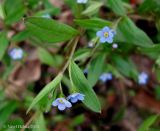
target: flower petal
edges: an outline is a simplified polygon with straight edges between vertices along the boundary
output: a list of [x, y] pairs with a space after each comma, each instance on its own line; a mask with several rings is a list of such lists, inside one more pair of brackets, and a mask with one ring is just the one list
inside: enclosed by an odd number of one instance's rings
[[101, 37], [103, 36], [103, 31], [98, 31], [96, 34], [96, 36]]
[[59, 102], [58, 104], [57, 98], [56, 100], [52, 102], [53, 107], [54, 106], [58, 106]]
[[101, 44], [102, 43], [106, 42], [106, 38], [105, 37], [101, 37], [100, 40]]
[[73, 97], [75, 98], [71, 98], [70, 100], [72, 103], [76, 103], [78, 101], [77, 97]]
[[66, 108], [65, 105], [66, 104], [59, 104], [58, 107], [58, 109], [62, 111]]
[[111, 37], [110, 37], [105, 40], [109, 43], [112, 43], [113, 42], [113, 38]]
[[105, 27], [101, 30], [104, 32], [109, 32], [110, 30], [110, 28], [106, 26], [107, 27]]
[[112, 31], [109, 31], [109, 37], [114, 37], [114, 35]]
[[77, 97], [79, 101], [80, 100], [83, 101], [84, 99], [84, 95], [83, 94], [79, 94]]
[[69, 101], [65, 100], [64, 102], [65, 106], [69, 108], [73, 106], [72, 105]]

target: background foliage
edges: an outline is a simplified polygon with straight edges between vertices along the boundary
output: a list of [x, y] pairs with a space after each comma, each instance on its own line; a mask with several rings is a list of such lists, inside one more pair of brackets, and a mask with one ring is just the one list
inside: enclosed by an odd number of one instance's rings
[[[160, 109], [160, 30], [160, 0], [90, 0], [85, 4], [78, 4], [76, 0], [2, 0], [0, 3], [0, 103], [0, 130], [4, 131], [35, 130], [45, 131], [48, 130], [63, 131], [74, 130], [88, 130], [125, 131], [160, 131], [160, 124], [159, 117]], [[64, 96], [69, 95], [73, 89], [85, 95], [85, 100], [77, 104], [73, 104], [73, 107], [63, 112], [59, 111], [54, 107], [52, 107], [52, 102], [63, 92]], [[105, 43], [101, 44], [96, 36], [96, 32], [106, 26], [107, 26], [117, 31], [113, 43], [118, 44], [118, 48], [113, 48], [113, 44]], [[19, 60], [13, 60], [9, 55], [10, 50], [17, 47], [23, 49], [24, 53], [23, 59]], [[140, 72], [146, 72], [149, 78], [146, 84], [142, 85], [138, 83]], [[100, 76], [104, 73], [112, 73], [113, 79], [105, 82], [101, 81]]]

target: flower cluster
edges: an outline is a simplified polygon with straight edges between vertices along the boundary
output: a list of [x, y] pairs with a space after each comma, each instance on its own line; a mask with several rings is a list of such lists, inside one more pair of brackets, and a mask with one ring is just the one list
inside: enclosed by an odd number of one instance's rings
[[84, 100], [84, 96], [86, 95], [79, 93], [74, 93], [70, 95], [66, 98], [68, 99], [62, 98], [58, 98], [54, 101], [53, 101], [52, 105], [55, 106], [57, 106], [60, 111], [62, 111], [66, 109], [67, 108], [71, 108], [72, 106], [71, 102], [72, 103], [76, 103], [79, 99], [79, 101], [83, 101]]
[[138, 77], [138, 82], [140, 85], [144, 85], [147, 84], [149, 77], [147, 73], [143, 72], [141, 72]]
[[112, 77], [112, 73], [103, 73], [99, 78], [99, 80], [103, 81], [101, 82], [106, 82], [112, 80], [113, 76]]
[[11, 58], [11, 59], [15, 60], [19, 60], [23, 58], [24, 53], [22, 49], [20, 48], [14, 48], [10, 50], [9, 53], [8, 53]]
[[88, 0], [77, 0], [77, 3], [82, 4], [84, 4], [88, 2]]
[[113, 41], [113, 39], [116, 33], [115, 32], [115, 31], [106, 26], [107, 27], [105, 27], [101, 30], [96, 33], [97, 37], [101, 38], [100, 39], [100, 42], [103, 43], [107, 42], [108, 43], [112, 43]]

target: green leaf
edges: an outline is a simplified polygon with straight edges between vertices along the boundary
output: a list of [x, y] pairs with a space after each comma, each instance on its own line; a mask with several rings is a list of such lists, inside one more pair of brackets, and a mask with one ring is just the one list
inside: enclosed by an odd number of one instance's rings
[[125, 112], [125, 110], [126, 110], [124, 106], [122, 106], [122, 108], [121, 106], [119, 110], [113, 117], [113, 122], [118, 122], [122, 120], [124, 116]]
[[42, 63], [46, 64], [52, 67], [56, 67], [60, 66], [63, 62], [63, 57], [62, 57], [58, 55], [54, 55], [52, 56], [48, 51], [43, 48], [38, 48], [38, 54], [40, 59]]
[[152, 40], [148, 37], [146, 33], [137, 27], [136, 26], [133, 22], [132, 20], [127, 17], [123, 17], [119, 23], [118, 26], [117, 35], [115, 36], [121, 36], [121, 39], [117, 39], [117, 41], [121, 42], [125, 42], [124, 43], [126, 42], [129, 43], [143, 47], [151, 47], [153, 44]]
[[114, 55], [112, 58], [112, 60], [115, 66], [119, 71], [121, 73], [127, 77], [130, 77], [134, 79], [135, 80], [137, 80], [138, 72], [135, 66], [132, 62], [131, 60], [126, 60], [117, 55]]
[[81, 124], [85, 121], [85, 115], [83, 114], [81, 114], [77, 116], [72, 120], [71, 125], [71, 127], [75, 127]]
[[110, 6], [111, 10], [113, 10], [114, 13], [118, 15], [122, 16], [126, 15], [126, 9], [124, 8], [122, 0], [107, 0], [107, 4], [109, 8]]
[[149, 128], [149, 130], [147, 131], [160, 131], [160, 127], [156, 127], [158, 128]]
[[77, 61], [82, 61], [89, 57], [91, 53], [90, 54], [90, 50], [85, 48], [86, 49], [80, 49], [75, 52], [74, 56], [74, 60]]
[[69, 40], [78, 34], [78, 31], [71, 27], [67, 25], [56, 21], [51, 19], [42, 18], [36, 17], [29, 17], [31, 18], [27, 18], [25, 23], [27, 27], [27, 30], [35, 37], [40, 40], [44, 42], [51, 43], [56, 43], [65, 41]]
[[88, 73], [88, 80], [91, 86], [93, 87], [97, 82], [99, 78], [99, 77], [103, 71], [103, 68], [105, 64], [105, 56], [106, 55], [102, 54], [100, 55], [99, 55], [91, 62]]
[[87, 9], [82, 12], [83, 15], [91, 15], [95, 13], [97, 10], [98, 12], [98, 9], [104, 4], [101, 2], [94, 2], [96, 1], [92, 2], [91, 1], [90, 5]]
[[158, 0], [146, 0], [140, 5], [139, 10], [141, 12], [146, 12], [150, 11], [151, 12], [156, 11], [154, 12], [160, 13], [160, 1]]
[[[24, 126], [24, 122], [23, 118], [15, 117], [14, 119], [10, 119], [4, 124], [6, 125], [10, 125], [10, 127], [8, 126], [4, 127], [4, 130], [0, 130], [3, 131], [12, 131], [10, 130], [15, 131], [20, 131], [20, 128], [12, 128], [11, 130], [11, 127], [16, 127], [20, 126], [19, 127], [21, 126], [22, 128]], [[17, 126], [17, 125], [18, 125], [18, 126]]]
[[85, 95], [85, 100], [83, 102], [88, 108], [95, 112], [96, 112], [100, 113], [101, 111], [101, 106], [97, 97], [95, 93], [87, 80], [84, 75], [80, 68], [72, 61], [69, 66], [69, 70], [70, 78], [72, 82], [79, 92]]
[[2, 19], [6, 18], [5, 17], [3, 6], [2, 2], [0, 2], [0, 18]]
[[36, 119], [35, 120], [35, 127], [38, 127], [36, 128], [33, 128], [33, 131], [37, 131], [37, 128], [40, 130], [41, 131], [46, 131], [46, 125], [44, 117], [42, 112], [38, 112], [37, 115]]
[[0, 117], [1, 115], [0, 120], [0, 126], [1, 128], [3, 124], [7, 121], [9, 117], [12, 113], [17, 107], [17, 102], [13, 101], [9, 101], [4, 108], [0, 110]]
[[12, 24], [18, 21], [22, 18], [26, 11], [25, 7], [22, 1], [23, 0], [13, 0], [15, 1], [9, 0], [5, 0], [4, 6], [5, 14], [6, 12], [5, 23], [8, 24]]
[[154, 89], [155, 95], [157, 100], [160, 100], [160, 86], [156, 86]]
[[149, 127], [155, 123], [158, 117], [158, 115], [153, 115], [151, 116], [144, 121], [140, 126], [138, 129], [138, 131], [149, 131]]
[[20, 42], [26, 40], [28, 37], [29, 39], [30, 33], [26, 30], [24, 30], [20, 32], [13, 36], [11, 40], [15, 42]]
[[160, 44], [154, 44], [150, 47], [148, 47], [140, 48], [140, 51], [145, 54], [149, 56], [154, 59], [158, 59], [158, 58], [160, 54], [159, 51], [160, 53]]
[[47, 14], [52, 15], [60, 15], [60, 8], [57, 8], [52, 6], [51, 8], [41, 11], [35, 13], [34, 16], [39, 17], [41, 17]]
[[0, 33], [0, 61], [1, 61], [5, 53], [9, 43], [7, 39], [6, 33], [5, 32], [1, 32], [3, 33]]
[[75, 19], [74, 22], [78, 25], [83, 27], [84, 28], [90, 29], [97, 28], [103, 28], [105, 26], [112, 26], [112, 22], [98, 18], [93, 18], [89, 19], [82, 19], [84, 20], [80, 19]]
[[52, 90], [56, 90], [55, 89], [57, 86], [61, 81], [63, 75], [60, 73], [59, 75], [44, 87], [40, 92], [34, 99], [28, 109], [27, 112], [28, 113], [33, 107], [34, 106], [44, 97]]

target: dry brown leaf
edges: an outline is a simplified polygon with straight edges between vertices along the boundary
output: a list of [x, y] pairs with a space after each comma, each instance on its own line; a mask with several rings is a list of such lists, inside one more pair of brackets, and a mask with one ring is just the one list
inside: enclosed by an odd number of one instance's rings
[[28, 83], [33, 82], [39, 79], [41, 74], [41, 66], [40, 61], [36, 59], [37, 60], [28, 61], [24, 63], [26, 64], [22, 65], [18, 65], [11, 74], [9, 78], [9, 82], [15, 85], [19, 86], [23, 86], [27, 84]]
[[140, 90], [134, 98], [133, 96], [133, 102], [137, 107], [149, 110], [150, 111], [156, 113], [160, 113], [160, 101], [159, 101], [155, 99], [154, 98], [154, 97], [149, 94], [145, 91], [144, 90]]
[[72, 25], [73, 23], [74, 16], [73, 15], [71, 11], [70, 10], [66, 10], [68, 11], [63, 12], [58, 18], [60, 22], [65, 23], [69, 25]]

